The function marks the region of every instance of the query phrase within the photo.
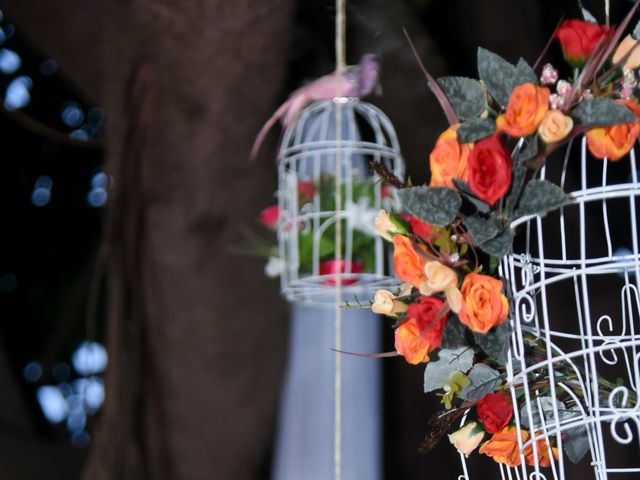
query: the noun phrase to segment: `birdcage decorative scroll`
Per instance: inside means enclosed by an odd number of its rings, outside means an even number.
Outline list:
[[[374,217],[380,208],[393,209],[396,202],[393,189],[384,186],[372,168],[372,162],[378,162],[400,179],[404,177],[404,165],[395,131],[388,117],[378,108],[357,98],[341,98],[316,102],[302,111],[297,120],[285,130],[278,157],[278,196],[280,216],[278,227],[279,257],[285,262],[281,274],[281,291],[289,301],[310,304],[333,304],[336,300],[332,289],[340,275],[342,301],[351,302],[369,299],[377,289],[397,285],[397,280],[390,275],[390,260],[382,239],[374,233]],[[334,242],[336,221],[339,217],[343,234],[339,265],[334,259]],[[334,199],[337,187],[342,190],[342,207],[336,211]],[[336,176],[336,158],[341,171]]]
[[[514,313],[512,321],[511,358],[507,366],[507,378],[515,409],[515,423],[519,433],[526,432],[519,442],[521,465],[512,467],[501,464],[495,478],[541,480],[584,478],[603,480],[640,478],[640,406],[637,401],[640,378],[640,249],[638,243],[638,228],[640,205],[640,187],[636,154],[633,150],[619,161],[599,160],[589,156],[585,138],[575,140],[558,162],[548,161],[540,176],[560,185],[565,191],[571,191],[571,201],[559,210],[544,217],[530,216],[516,220],[512,226],[520,231],[520,243],[514,244],[514,253],[505,257],[501,265],[501,274],[508,284]],[[459,479],[472,479],[472,472],[462,455],[463,471]],[[530,462],[525,461],[526,452],[534,452]],[[552,448],[557,448],[557,460],[553,461]]]

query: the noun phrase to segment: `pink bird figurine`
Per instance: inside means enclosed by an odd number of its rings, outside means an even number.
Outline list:
[[[379,68],[379,62],[377,56],[373,54],[365,54],[357,65],[347,67],[344,72],[339,74],[335,72],[324,76],[294,91],[266,122],[256,137],[251,153],[251,160],[255,159],[267,134],[279,119],[282,119],[282,123],[285,128],[293,121],[304,107],[314,101],[332,99],[336,97],[363,97],[372,92],[376,85]]]

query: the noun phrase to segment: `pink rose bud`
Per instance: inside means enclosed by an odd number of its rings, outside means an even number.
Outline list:
[[[551,94],[549,98],[550,105],[551,109],[560,109],[563,104],[565,99],[564,97],[557,94]]]
[[[262,210],[259,216],[260,220],[267,228],[275,230],[276,229],[279,217],[279,205],[273,205]]]
[[[549,63],[544,65],[540,79],[543,85],[550,85],[555,83],[558,79],[558,71]]]
[[[571,84],[568,82],[564,80],[559,80],[557,84],[556,88],[558,95],[563,96],[570,92],[571,88]]]
[[[312,200],[315,192],[314,184],[310,181],[303,181],[298,184],[298,190],[299,196],[302,201],[308,201]]]
[[[623,87],[620,91],[619,95],[621,99],[629,100],[632,97],[633,93],[633,88],[630,88],[626,86],[623,86]]]

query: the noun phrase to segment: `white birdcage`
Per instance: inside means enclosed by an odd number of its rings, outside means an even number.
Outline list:
[[[278,157],[278,191],[280,218],[278,226],[279,257],[285,262],[281,277],[281,292],[290,301],[311,304],[333,304],[336,300],[333,287],[336,283],[336,275],[341,275],[341,301],[356,301],[370,298],[377,289],[396,285],[382,239],[373,230],[374,218],[378,210],[393,208],[394,194],[384,187],[371,167],[371,162],[379,162],[400,179],[404,177],[404,166],[395,132],[389,119],[377,107],[356,98],[338,98],[314,103],[302,111],[297,120],[285,130]],[[337,218],[341,221],[342,234],[341,264],[333,263],[335,227]],[[341,208],[337,212],[335,205],[336,179],[339,179],[342,196]],[[336,176],[336,157],[340,164],[340,173]],[[342,126],[337,133],[336,123]]]
[[[549,160],[540,175],[573,193],[568,205],[544,218],[535,216],[518,219],[513,225],[518,231],[514,253],[503,260],[500,270],[511,292],[513,313],[512,357],[507,367],[508,380],[515,406],[516,396],[520,397],[515,415],[516,427],[531,434],[529,440],[520,445],[520,452],[534,448],[535,466],[527,465],[521,453],[521,466],[510,468],[500,465],[501,478],[538,480],[588,478],[599,480],[640,478],[640,408],[637,395],[640,384],[640,250],[638,244],[638,218],[640,190],[635,151],[616,162],[599,160],[588,155],[585,138],[579,142],[579,155],[572,155],[570,144],[562,161]],[[550,467],[540,467],[536,449],[557,446],[559,457]],[[579,457],[580,450],[587,451],[582,461],[575,466],[570,460]],[[463,472],[459,479],[471,479],[463,456]],[[540,351],[530,350],[537,339]]]

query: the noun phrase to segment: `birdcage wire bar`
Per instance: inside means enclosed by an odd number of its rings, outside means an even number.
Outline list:
[[[373,217],[380,208],[393,208],[393,195],[385,197],[382,183],[370,166],[370,162],[379,162],[400,179],[404,178],[404,163],[401,156],[397,136],[389,119],[379,108],[355,98],[340,98],[314,103],[302,111],[297,120],[284,133],[278,157],[278,197],[280,216],[278,231],[279,256],[286,262],[281,275],[281,291],[289,301],[307,304],[330,305],[335,303],[334,287],[338,273],[341,279],[342,301],[347,302],[367,301],[379,288],[393,288],[399,284],[393,276],[389,256],[383,241],[373,230]],[[343,266],[335,265],[335,270],[328,273],[322,270],[322,262],[333,256],[333,251],[328,252],[325,243],[335,234],[333,229],[338,218],[342,222],[343,238]],[[301,259],[301,240],[303,235],[312,236],[311,265],[303,265]],[[312,201],[300,204],[299,185],[310,181],[314,188]],[[335,188],[342,188],[343,204],[339,212],[327,205],[328,197],[335,195]],[[358,259],[366,249],[371,256],[370,267],[361,271]],[[340,158],[341,186],[335,185],[336,158]],[[342,114],[342,128],[340,139],[336,133],[336,117]],[[333,189],[317,188],[324,182],[333,182]],[[363,185],[368,185],[367,195],[358,197]],[[356,241],[363,242],[363,235],[367,237],[365,250]]]
[[[588,451],[580,464],[589,466],[590,478],[597,480],[640,478],[640,405],[637,399],[640,377],[640,253],[638,242],[638,215],[640,192],[635,150],[618,162],[596,160],[587,153],[586,138],[581,138],[568,146],[560,168],[543,167],[539,178],[545,178],[572,192],[570,202],[558,211],[545,217],[531,216],[518,219],[512,225],[523,239],[501,263],[500,274],[505,280],[511,297],[512,319],[511,355],[507,367],[507,380],[513,399],[516,427],[530,433],[528,440],[519,444],[520,452],[529,447],[533,450],[534,465],[528,465],[522,452],[520,467],[500,466],[496,478],[526,480],[560,480],[576,478],[576,467],[569,460],[564,448],[568,432],[584,434]],[[552,448],[547,439],[553,439],[559,453],[558,460],[542,468],[538,462],[537,448]],[[545,350],[534,360],[527,353],[531,339],[541,339]],[[465,457],[461,455],[463,473],[457,478],[464,480],[472,478]],[[606,377],[617,381],[606,395],[600,385]],[[548,388],[542,388],[535,381],[543,376],[549,379]],[[516,401],[517,394],[524,395],[524,407]],[[616,249],[616,243],[626,243],[625,250]],[[556,399],[569,397],[565,405]],[[578,159],[579,165],[570,165]]]

